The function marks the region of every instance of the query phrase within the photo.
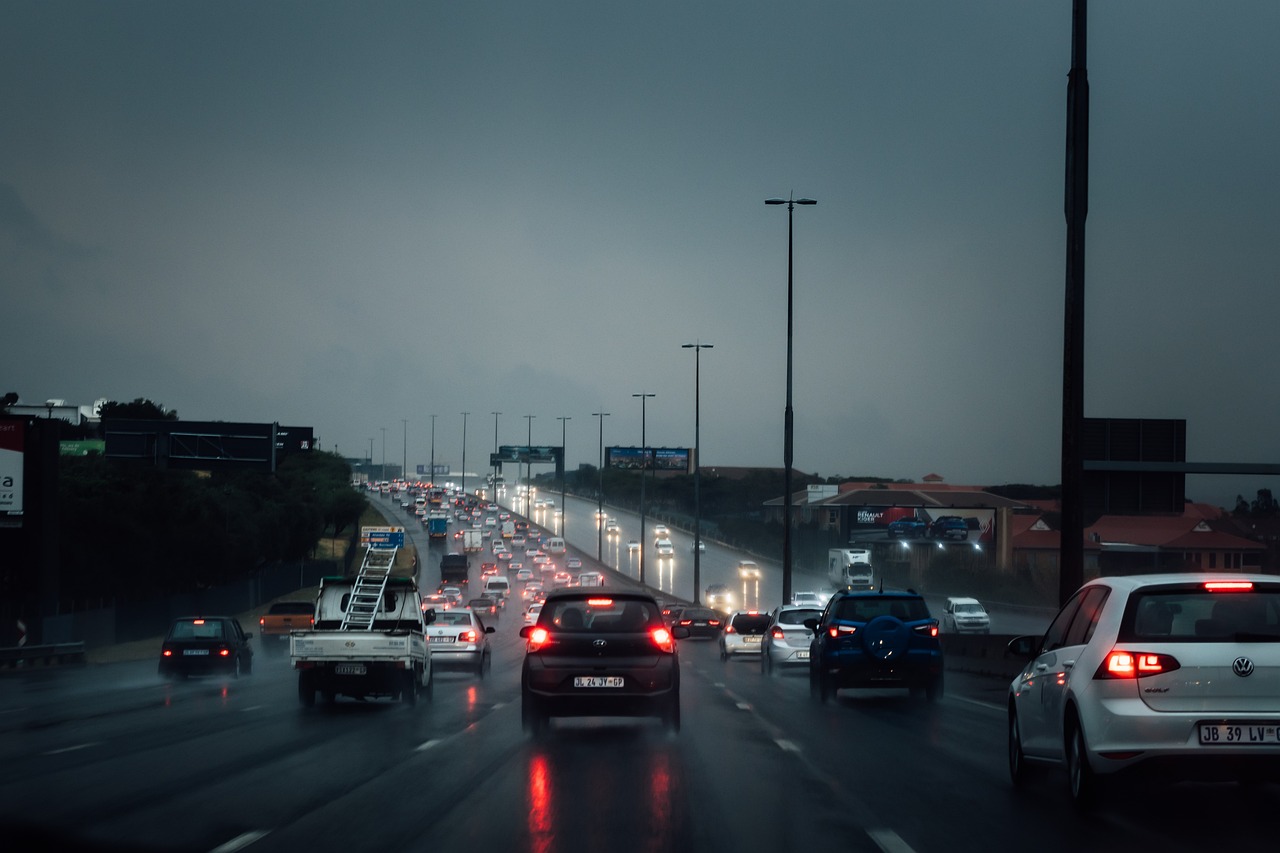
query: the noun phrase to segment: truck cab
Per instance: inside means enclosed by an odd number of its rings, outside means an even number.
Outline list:
[[[828,580],[838,590],[856,590],[860,591],[873,590],[875,586],[874,570],[871,564],[871,551],[865,548],[829,549]]]

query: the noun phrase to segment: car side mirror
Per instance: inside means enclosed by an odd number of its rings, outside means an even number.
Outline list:
[[[431,608],[424,612],[423,617],[423,622],[424,626],[432,624],[435,622],[436,614],[435,609]]]
[[[519,632],[519,636],[524,639],[528,638],[529,634],[534,626],[523,626]]]
[[[1008,643],[1006,651],[1006,656],[1027,660],[1034,658],[1040,641],[1040,637],[1032,635],[1017,636]]]
[[[811,630],[816,636],[818,633],[819,625],[820,623],[818,619],[812,618],[808,618],[803,621],[803,625]]]
[[[489,634],[495,633],[495,628],[491,626],[486,626],[484,632],[484,633]]]
[[[250,632],[245,632],[244,635],[245,639],[247,640],[251,639],[254,635]]]
[[[674,626],[671,630],[671,634],[676,639],[687,639],[690,635],[689,628],[681,626]]]

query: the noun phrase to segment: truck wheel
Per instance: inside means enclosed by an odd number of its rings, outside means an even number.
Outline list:
[[[411,706],[417,705],[418,691],[418,679],[417,674],[411,670],[403,674],[400,695],[401,701]]]
[[[422,687],[421,692],[425,701],[433,701],[434,687],[434,681],[433,668],[428,666],[426,671],[427,673],[427,679],[426,684]]]
[[[315,697],[316,691],[311,673],[303,671],[299,673],[298,682],[298,693],[300,703],[305,707],[313,707],[315,703]]]

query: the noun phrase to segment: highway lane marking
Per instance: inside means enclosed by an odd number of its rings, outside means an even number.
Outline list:
[[[961,696],[952,695],[947,698],[952,700],[970,704],[999,712],[1005,711],[1004,707],[996,704]]]
[[[868,835],[884,853],[914,853],[913,848],[909,845],[891,829],[878,829],[866,829]]]
[[[269,830],[253,830],[244,833],[214,848],[210,853],[232,853],[252,844],[269,834]]]
[[[431,739],[419,745],[416,749],[416,751],[421,752],[429,749],[444,741],[440,739]],[[472,725],[467,727],[469,729],[476,725],[473,723]]]
[[[99,742],[89,742],[85,743],[53,750],[42,753],[46,756],[50,756],[73,752],[98,745]]]
[[[241,712],[248,712],[258,710],[265,706],[259,705],[254,705],[241,709]]]

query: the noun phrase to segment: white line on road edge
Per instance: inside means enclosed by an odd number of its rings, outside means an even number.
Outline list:
[[[210,853],[232,853],[252,844],[269,834],[269,830],[254,830],[242,834],[213,849]]]
[[[914,853],[913,849],[891,829],[868,829],[866,834],[886,853]]]
[[[949,695],[948,699],[962,702],[974,705],[999,712],[1005,711],[1004,707],[996,704],[964,697],[953,695]]]
[[[442,739],[431,739],[419,745],[415,750],[419,752],[427,750],[437,745],[442,742]]]
[[[76,751],[98,745],[99,742],[89,742],[72,746],[48,751],[42,754],[50,756]]]

